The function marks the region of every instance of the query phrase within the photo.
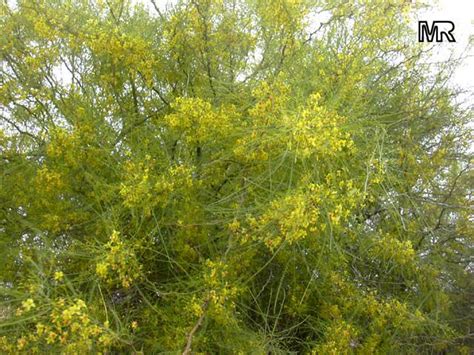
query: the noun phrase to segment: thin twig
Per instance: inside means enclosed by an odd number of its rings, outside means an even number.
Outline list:
[[[206,310],[209,302],[209,300],[206,300],[203,305],[202,310],[203,308],[203,312],[194,326],[188,335],[186,345],[182,353],[182,355],[187,355],[191,353],[191,348],[193,337],[200,327],[203,321],[206,314]]]

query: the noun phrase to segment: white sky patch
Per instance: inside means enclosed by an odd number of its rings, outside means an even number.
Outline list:
[[[465,90],[474,91],[474,53],[473,49],[474,41],[474,0],[428,0],[427,2],[433,6],[432,8],[419,11],[416,15],[412,25],[417,36],[418,21],[426,21],[430,24],[434,21],[451,21],[455,24],[455,28],[453,32],[456,42],[450,43],[446,41],[442,43],[433,43],[434,50],[432,54],[432,61],[437,62],[449,60],[451,58],[455,58],[464,57],[463,61],[453,76],[451,83]],[[132,4],[142,3],[151,12],[156,12],[154,6],[156,5],[161,12],[166,12],[167,9],[177,2],[177,0],[136,0],[131,0]],[[58,76],[63,78],[66,83],[70,81],[64,68],[56,68],[54,72],[60,74]],[[7,3],[15,8],[16,0],[7,0]],[[318,25],[325,20],[324,14],[319,14],[319,16],[324,15],[316,23]],[[468,94],[468,99],[472,105],[472,94]],[[417,37],[412,39],[418,41]]]
[[[452,21],[455,26],[453,33],[456,43],[451,43],[444,41],[441,43],[432,43],[434,49],[432,57],[433,62],[445,61],[450,59],[450,57],[455,58],[463,57],[461,64],[452,77],[452,84],[466,90],[474,90],[474,54],[472,46],[472,42],[474,37],[474,0],[439,0],[429,2],[433,5],[433,9],[423,10],[418,13],[413,24],[415,31],[417,31],[418,21],[427,21],[431,25],[432,21]],[[470,100],[472,105],[472,95],[470,95]],[[471,40],[471,47],[468,46]]]
[[[452,43],[445,42],[441,43],[434,43],[433,62],[446,61],[452,56],[453,58],[464,57],[462,64],[454,74],[452,81],[453,84],[467,90],[474,90],[474,54],[472,47],[468,49],[470,40],[474,39],[474,0],[428,0],[428,3],[434,7],[430,9],[421,10],[415,17],[414,28],[417,32],[418,20],[431,22],[436,20],[440,21],[452,21],[455,25],[455,29],[453,32],[456,42]],[[168,6],[176,2],[176,0],[153,0],[159,9],[164,12]],[[133,2],[147,3],[152,6],[151,0],[133,0]],[[320,22],[325,20],[324,16],[315,23],[319,26]],[[418,42],[418,37],[413,39]]]
[[[176,0],[153,0],[155,1],[149,0],[131,0],[131,4],[143,4],[148,11],[153,14],[157,14],[156,13],[155,5],[161,13],[164,13],[178,1]]]

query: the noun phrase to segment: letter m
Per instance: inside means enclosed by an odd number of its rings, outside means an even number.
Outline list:
[[[433,21],[431,29],[427,21],[418,21],[418,42],[425,42],[425,37],[428,42],[433,42],[434,38],[438,42],[443,42],[443,34],[449,42],[455,42],[455,39],[452,33],[455,27],[453,22],[449,21]],[[439,31],[438,24],[449,24],[451,28],[448,32],[443,30]]]

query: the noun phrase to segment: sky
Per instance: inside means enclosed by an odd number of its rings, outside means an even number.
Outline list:
[[[412,26],[417,31],[418,20],[428,21],[430,23],[435,20],[451,21],[456,25],[453,33],[456,40],[456,43],[434,43],[435,47],[433,53],[433,61],[446,61],[453,53],[456,57],[464,53],[465,58],[462,64],[454,74],[451,83],[462,88],[462,89],[474,91],[474,50],[471,48],[467,53],[466,51],[470,38],[474,39],[474,4],[474,0],[425,0],[423,1],[434,6],[428,10],[424,10],[419,12],[414,20]],[[177,2],[175,0],[154,0],[155,4],[163,11],[168,4]],[[132,3],[143,3],[152,11],[154,11],[151,0],[132,0]],[[470,105],[474,104],[472,94],[467,96]],[[6,0],[10,3],[15,3],[15,0]],[[474,45],[474,40],[470,42]],[[410,0],[413,2],[418,0]],[[416,37],[413,41],[417,41]]]
[[[474,90],[474,50],[466,51],[470,38],[474,38],[474,0],[424,0],[433,7],[427,10],[420,11],[417,15],[412,25],[416,31],[419,20],[431,22],[436,20],[451,21],[455,24],[455,28],[453,32],[456,42],[452,43],[443,42],[434,44],[432,61],[447,61],[453,53],[456,58],[463,55],[464,59],[462,64],[454,74],[452,80],[452,84],[466,90]],[[169,3],[173,3],[175,0],[155,0],[155,3],[159,8],[164,10]],[[144,3],[148,2],[151,4],[150,0],[134,0]],[[468,99],[474,105],[472,94]],[[414,37],[414,41],[419,40]]]
[[[466,51],[470,39],[474,46],[474,0],[439,0],[429,2],[435,6],[427,11],[421,11],[418,15],[418,20],[424,20],[430,22],[436,20],[451,21],[455,24],[455,28],[453,32],[456,42],[452,43],[445,42],[441,43],[434,43],[433,61],[447,60],[452,52],[456,57],[464,53],[465,57],[461,65],[454,74],[452,79],[452,83],[466,90],[474,90],[474,51],[471,47],[469,51]],[[472,94],[469,99],[471,105],[474,104]],[[416,29],[417,21],[413,25]]]

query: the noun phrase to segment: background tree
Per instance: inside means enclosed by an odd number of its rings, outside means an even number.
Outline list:
[[[472,348],[472,264],[471,165],[472,138],[468,125],[472,112],[457,102],[458,93],[448,85],[452,64],[426,65],[427,49],[415,43],[416,35],[409,30],[410,13],[418,8],[406,1],[277,0],[273,1],[215,0],[179,1],[164,12],[152,1],[149,7],[124,0],[89,1],[29,0],[12,5],[2,2],[0,22],[1,183],[0,242],[1,263],[0,349],[5,352],[163,352],[168,351],[218,353],[251,352],[376,353],[468,351]]]

